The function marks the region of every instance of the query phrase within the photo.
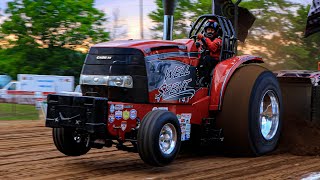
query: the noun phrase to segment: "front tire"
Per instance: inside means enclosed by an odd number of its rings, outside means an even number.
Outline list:
[[[275,149],[278,143],[280,135],[282,122],[282,98],[279,83],[273,73],[262,67],[257,65],[246,65],[239,68],[232,76],[225,93],[223,101],[222,110],[217,117],[217,123],[223,130],[224,136],[224,140],[223,144],[226,152],[232,155],[259,156],[272,151]]]
[[[155,166],[164,166],[169,164],[175,159],[179,152],[181,144],[181,131],[178,119],[177,119],[176,115],[171,112],[163,110],[156,110],[148,113],[142,120],[141,125],[139,129],[137,138],[138,146],[138,151],[141,158],[144,162],[150,165]]]
[[[74,129],[70,128],[53,128],[53,140],[56,147],[60,152],[68,156],[78,156],[86,154],[91,148],[89,147],[87,141],[88,143],[89,137],[84,135],[78,134]]]

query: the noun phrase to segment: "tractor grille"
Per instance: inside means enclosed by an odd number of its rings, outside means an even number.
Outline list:
[[[128,75],[132,76],[133,80],[133,88],[107,87],[108,86],[90,85],[82,85],[81,87],[83,94],[87,96],[106,97],[111,101],[116,101],[138,103],[144,103],[148,102],[148,93],[147,78],[145,61],[143,53],[140,50],[131,48],[114,48],[92,47],[87,56],[82,70],[82,74],[87,75],[107,75],[111,76],[124,75]]]

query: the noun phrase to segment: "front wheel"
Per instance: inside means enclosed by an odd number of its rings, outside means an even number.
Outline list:
[[[88,142],[89,140],[89,136],[87,135],[81,134],[72,128],[53,128],[53,137],[54,143],[57,149],[62,153],[68,156],[78,156],[86,154],[91,148],[90,147]]]
[[[143,119],[140,127],[138,133],[137,140],[138,144],[138,151],[141,158],[144,162],[150,165],[155,166],[164,166],[170,163],[175,159],[179,152],[181,144],[181,131],[178,119],[172,112],[161,110],[156,110],[148,113]]]

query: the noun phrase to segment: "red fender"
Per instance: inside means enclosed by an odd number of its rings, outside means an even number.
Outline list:
[[[250,55],[245,55],[241,56],[237,56],[226,60],[221,62],[215,67],[213,77],[211,84],[212,84],[210,92],[211,97],[210,102],[209,110],[221,110],[221,105],[222,101],[225,91],[227,85],[231,77],[234,72],[241,64],[256,63],[263,63],[263,61],[261,57],[254,56]]]

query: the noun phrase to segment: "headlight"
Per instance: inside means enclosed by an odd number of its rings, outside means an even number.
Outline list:
[[[85,85],[97,85],[114,86],[119,87],[132,88],[133,86],[133,80],[131,76],[111,76],[93,75],[80,75],[80,84]]]

